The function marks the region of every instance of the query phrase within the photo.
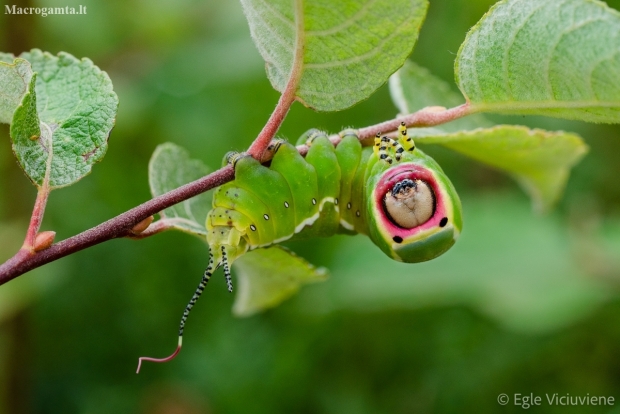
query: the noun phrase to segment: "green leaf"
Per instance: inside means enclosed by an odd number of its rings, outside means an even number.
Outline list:
[[[412,50],[425,17],[428,5],[427,0],[369,0],[347,1],[317,0],[312,1],[292,0],[241,0],[253,39],[266,63],[268,76],[274,88],[281,92],[292,83],[298,100],[308,107],[323,111],[341,110],[369,97],[376,89],[386,82],[389,76],[401,66]]]
[[[555,203],[562,193],[569,175],[570,168],[580,161],[588,149],[579,136],[564,132],[551,132],[519,126],[501,125],[496,127],[418,138],[416,142],[426,144],[440,144],[507,173],[513,176],[516,180],[531,197],[535,211],[546,211]]]
[[[20,59],[11,59],[9,63],[3,60],[2,54],[0,54],[0,83],[1,87],[0,94],[0,123],[11,123],[15,110],[21,102],[24,96],[28,91],[33,74],[30,64],[26,60]],[[3,55],[7,57],[10,55]]]
[[[236,289],[237,293],[233,309],[233,313],[238,316],[248,316],[266,309],[276,306],[297,292],[302,285],[325,280],[328,276],[326,268],[316,268],[303,259],[281,246],[272,247],[250,251],[236,260],[233,265],[238,281]]]
[[[10,64],[14,63],[15,56],[13,54],[9,53],[0,52],[0,62],[10,63]]]
[[[499,2],[471,29],[459,51],[455,64],[456,82],[475,112],[495,112],[511,114],[537,114],[593,122],[620,123],[620,14],[597,0],[504,0]]]
[[[163,143],[156,148],[149,163],[149,182],[152,195],[155,197],[207,175],[210,171],[200,160],[191,159],[188,151],[181,147],[172,143]],[[184,201],[166,209],[160,213],[161,219],[174,228],[193,234],[203,238],[206,237],[205,221],[208,212],[211,208],[212,195],[210,191]]]
[[[99,69],[88,59],[79,60],[68,54],[62,52],[56,56],[36,50],[20,55],[30,62],[36,74],[36,92],[26,94],[20,107],[16,110],[11,127],[11,135],[13,142],[13,149],[23,170],[35,185],[41,188],[47,174],[49,178],[50,189],[71,185],[89,173],[93,164],[101,160],[106,152],[108,136],[114,124],[118,99],[112,88],[112,84],[107,74]]]
[[[409,60],[407,60],[402,68],[392,75],[389,80],[390,94],[395,105],[403,115],[413,113],[426,107],[439,106],[449,108],[458,106],[464,103],[463,98],[458,92],[453,91],[448,83],[433,75],[426,69]],[[451,132],[482,127],[489,127],[494,124],[479,114],[473,114],[433,128],[411,128],[410,133],[414,136],[423,136],[429,133],[434,134],[438,131]]]

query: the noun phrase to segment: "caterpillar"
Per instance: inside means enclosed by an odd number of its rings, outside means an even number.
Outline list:
[[[207,240],[210,250],[209,263],[199,285],[184,312],[180,324],[177,350],[170,356],[162,359],[143,357],[139,359],[138,372],[142,361],[165,362],[175,357],[181,349],[184,326],[190,311],[200,296],[211,276],[219,267],[223,268],[229,292],[233,289],[230,268],[235,259],[252,249],[264,248],[288,240],[346,234],[364,233],[387,255],[397,261],[412,263],[430,260],[444,253],[454,244],[462,229],[461,203],[453,185],[437,163],[417,148],[403,123],[396,139],[377,134],[373,147],[363,147],[354,129],[341,131],[339,144],[335,147],[324,132],[311,129],[299,139],[309,147],[306,157],[302,157],[294,146],[283,140],[275,140],[271,147],[275,153],[268,167],[244,153],[229,153],[224,160],[234,166],[235,180],[218,187],[213,197],[213,206],[206,218]]]

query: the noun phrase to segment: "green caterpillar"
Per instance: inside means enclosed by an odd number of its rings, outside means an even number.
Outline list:
[[[430,260],[442,254],[454,244],[462,229],[461,204],[453,185],[436,162],[417,148],[407,133],[406,125],[400,124],[398,139],[377,135],[374,146],[363,148],[355,130],[346,130],[340,133],[341,142],[335,147],[323,132],[310,130],[299,140],[310,147],[304,160],[293,145],[281,140],[273,144],[274,156],[268,168],[246,154],[233,154],[226,157],[235,168],[235,180],[220,187],[214,194],[213,207],[206,219],[207,239],[210,249],[209,264],[197,289],[185,310],[180,324],[178,348],[170,357],[162,359],[140,358],[140,363],[144,360],[163,362],[174,358],[180,350],[186,319],[214,271],[223,266],[229,292],[233,289],[230,268],[236,258],[253,249],[268,247],[286,240],[358,233],[366,234],[382,251],[395,260],[411,263]]]

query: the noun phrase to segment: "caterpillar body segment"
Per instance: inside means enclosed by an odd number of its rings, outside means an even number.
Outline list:
[[[362,157],[362,147],[356,135],[341,135],[342,139],[335,151],[341,172],[340,193],[338,196],[338,203],[340,215],[339,223],[348,232],[356,232],[352,213],[353,209],[354,188],[353,185],[354,178],[360,164]],[[363,191],[360,187],[357,191]]]

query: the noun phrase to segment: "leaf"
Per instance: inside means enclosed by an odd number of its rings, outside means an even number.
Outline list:
[[[156,148],[149,163],[149,182],[152,195],[155,197],[209,174],[210,170],[199,160],[191,159],[188,151],[181,147],[172,143],[163,143]],[[191,198],[166,209],[159,213],[161,218],[174,228],[202,237],[206,237],[205,221],[207,214],[211,207],[211,193],[207,192]]]
[[[14,63],[15,56],[13,54],[9,53],[0,52],[0,62],[3,62],[11,64]]]
[[[455,63],[456,82],[475,112],[496,112],[510,114],[537,114],[593,122],[620,123],[620,14],[597,0],[504,0],[497,3],[470,31],[459,51]]]
[[[99,69],[88,59],[79,60],[62,51],[57,57],[39,50],[33,50],[20,56],[29,61],[36,74],[36,92],[26,94],[21,105],[15,112],[11,127],[11,137],[13,141],[13,149],[22,168],[34,184],[41,188],[47,173],[49,177],[49,185],[51,189],[62,187],[75,183],[90,172],[93,164],[101,160],[106,153],[108,136],[114,124],[118,99],[112,88],[112,84],[107,74]]]
[[[440,144],[512,175],[515,179],[532,198],[534,209],[538,211],[546,211],[555,203],[562,193],[569,175],[570,168],[579,162],[588,149],[579,136],[564,132],[552,132],[536,129],[529,129],[523,126],[501,125],[496,127],[418,138],[416,142],[426,144]]]
[[[389,80],[390,94],[395,105],[403,115],[413,113],[426,107],[441,106],[448,108],[459,106],[464,103],[461,95],[451,89],[448,83],[433,75],[426,69],[409,60],[407,60],[402,68],[392,75]],[[451,132],[482,127],[491,127],[493,123],[480,114],[473,114],[433,128],[412,128],[409,132],[415,136],[424,136],[429,132],[435,135],[438,131]]]
[[[26,60],[20,59],[11,59],[10,63],[6,63],[0,55],[0,83],[1,87],[0,94],[0,123],[10,123],[16,109],[21,102],[29,87],[33,74],[30,64]]]
[[[587,147],[577,135],[561,132],[555,133],[518,126],[504,126],[488,127],[491,123],[482,115],[476,114],[433,128],[411,128],[408,133],[416,138],[416,143],[427,144],[440,144],[512,175],[532,198],[534,208],[539,211],[547,211],[561,195],[568,177],[570,168],[578,162],[587,151]],[[448,84],[412,62],[407,62],[390,80],[390,89],[393,100],[401,112],[411,113],[424,107],[440,104],[451,107],[461,104],[461,98],[451,90]],[[476,128],[470,132],[462,130]]]
[[[325,280],[328,276],[325,268],[316,268],[300,257],[280,246],[253,250],[238,258],[233,265],[238,279],[237,288],[237,293],[233,307],[233,313],[238,316],[248,316],[266,309],[276,306],[297,292],[302,285]]]
[[[283,92],[288,84],[295,88],[297,100],[309,107],[323,111],[341,110],[369,97],[376,89],[386,82],[389,76],[401,66],[412,50],[425,17],[428,5],[428,0],[369,0],[347,1],[317,0],[312,1],[292,0],[241,0],[248,21],[253,40],[266,63],[268,76],[275,90]]]

